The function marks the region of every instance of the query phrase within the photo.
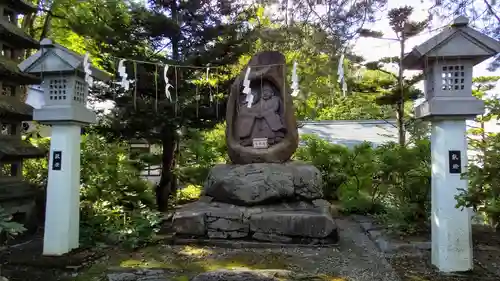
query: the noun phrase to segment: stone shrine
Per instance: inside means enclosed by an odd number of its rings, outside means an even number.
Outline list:
[[[173,226],[177,237],[254,240],[266,242],[317,244],[329,244],[338,242],[337,228],[331,214],[331,205],[323,199],[321,171],[309,164],[290,160],[298,145],[298,133],[291,95],[285,80],[285,58],[280,52],[263,52],[254,56],[232,86],[226,114],[226,139],[231,163],[217,165],[213,167],[205,183],[202,196],[198,201],[184,205],[173,215]],[[241,91],[246,85],[250,85],[251,99]]]

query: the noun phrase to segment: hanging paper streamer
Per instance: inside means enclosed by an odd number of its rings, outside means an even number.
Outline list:
[[[155,65],[154,81],[155,83],[155,111],[159,110],[158,109],[158,65]]]
[[[338,72],[337,70],[338,78],[338,83],[341,83],[342,85],[342,92],[345,97],[347,90],[347,84],[344,75],[343,60],[344,62],[344,54],[342,54],[339,60],[338,67]]]
[[[174,70],[175,86],[175,98],[174,109],[175,117],[177,117],[178,103],[178,77],[177,66],[174,66]]]
[[[199,114],[199,102],[200,98],[198,86],[194,81],[194,83],[196,86],[195,98],[196,102],[196,115],[198,118]]]
[[[249,108],[251,108],[253,102],[254,96],[251,92],[249,76],[252,68],[248,67],[244,78],[243,84],[244,86],[243,93],[246,94],[246,100],[248,109]]]
[[[137,67],[137,62],[134,61],[133,63],[134,77],[134,108],[138,107],[137,106],[137,85],[138,77],[137,79],[138,74]]]
[[[165,65],[164,69],[164,73],[165,89],[165,93],[168,100],[169,98],[169,101],[172,101],[171,96],[169,89],[170,87],[174,87],[169,83],[169,80],[167,75],[168,73],[169,65]]]
[[[83,65],[85,74],[85,80],[89,87],[92,87],[93,83],[93,79],[91,75],[92,74],[90,61],[89,60],[89,55],[87,52],[84,57]]]
[[[207,67],[206,70],[206,79],[207,83],[209,86],[210,87],[209,74],[209,67]],[[214,102],[213,101],[213,97],[212,93],[211,88],[210,89],[209,95],[210,103]]]
[[[292,86],[291,84],[292,94],[290,94],[294,97],[298,96],[299,90],[298,78],[297,71],[297,62],[294,62],[292,74]]]
[[[124,65],[125,59],[123,59],[119,61],[118,70],[119,75],[121,78],[120,84],[122,88],[124,88],[125,91],[128,91],[130,88],[130,81],[127,79],[128,77],[125,66]]]

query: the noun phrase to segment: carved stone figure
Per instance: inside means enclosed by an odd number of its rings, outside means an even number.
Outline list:
[[[245,68],[233,84],[227,107],[226,118],[227,123],[226,136],[228,147],[228,153],[233,163],[238,164],[244,164],[264,162],[273,163],[285,162],[290,159],[298,145],[298,135],[292,100],[289,89],[286,85],[284,68],[285,58],[281,53],[272,51],[256,54],[247,65],[251,70],[249,77],[251,92],[253,96],[252,104],[249,108],[246,95],[242,93],[244,79],[247,67]],[[254,147],[254,140],[263,140],[267,138],[267,148]]]
[[[255,100],[254,101],[249,109],[247,99],[241,99],[237,118],[238,130],[238,136],[240,140],[240,144],[245,147],[253,145],[253,139],[267,139],[268,145],[273,145],[280,142],[285,137],[286,129],[283,123],[282,112],[282,106],[280,97],[276,95],[277,93],[270,83],[263,81],[259,88],[251,90]]]

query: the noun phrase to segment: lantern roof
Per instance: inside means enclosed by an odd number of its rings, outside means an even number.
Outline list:
[[[463,59],[471,60],[474,64],[477,64],[499,53],[500,53],[500,42],[468,26],[469,21],[465,16],[460,16],[455,19],[451,25],[446,27],[439,33],[423,43],[417,46],[403,58],[403,67],[407,69],[421,70],[425,68],[426,62],[428,60]]]
[[[77,75],[83,75],[85,74],[83,65],[84,57],[66,48],[59,44],[53,42],[49,39],[45,38],[40,43],[40,50],[19,64],[19,68],[24,72],[40,76],[47,73],[56,74],[68,74],[73,73]],[[97,79],[103,81],[107,81],[111,79],[111,75],[91,65],[92,76]]]

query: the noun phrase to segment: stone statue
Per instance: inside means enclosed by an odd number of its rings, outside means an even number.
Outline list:
[[[227,105],[226,120],[226,137],[229,157],[233,163],[215,165],[211,170],[205,182],[200,200],[187,204],[176,210],[172,218],[172,224],[176,237],[186,237],[200,239],[232,239],[278,243],[309,244],[333,244],[339,241],[338,229],[332,217],[332,207],[329,202],[323,199],[322,185],[323,187],[322,173],[314,165],[298,161],[289,161],[298,146],[298,134],[291,94],[285,80],[284,57],[280,52],[262,52],[253,57],[247,66],[233,83]],[[247,73],[247,69],[251,69],[248,75],[251,96],[243,92],[243,82]]]
[[[284,68],[285,60],[284,56],[278,52],[271,51],[260,53],[254,56],[247,66],[251,69],[249,77],[251,92],[254,97],[250,108],[246,99],[246,95],[242,93],[244,79],[247,67],[233,83],[230,95],[226,115],[227,126],[226,131],[226,138],[228,146],[228,153],[232,162],[236,164],[265,163],[278,163],[288,161],[298,146],[298,135],[292,99],[289,88],[286,84]],[[261,141],[267,139],[267,146],[254,147],[254,141]]]
[[[238,136],[240,140],[240,144],[247,147],[253,145],[253,139],[267,139],[267,145],[273,145],[282,141],[285,136],[286,129],[283,123],[281,99],[277,94],[270,83],[266,82],[262,82],[261,88],[253,89],[254,101],[251,107],[248,107],[248,103],[245,99],[241,99],[237,119]]]

